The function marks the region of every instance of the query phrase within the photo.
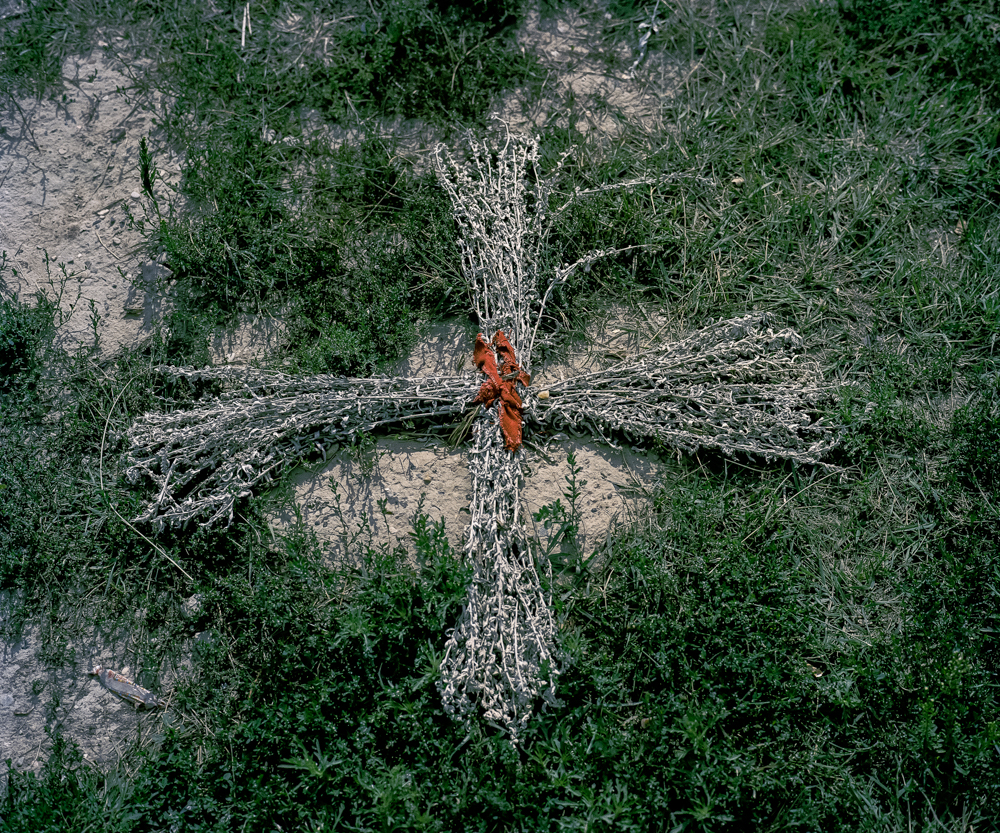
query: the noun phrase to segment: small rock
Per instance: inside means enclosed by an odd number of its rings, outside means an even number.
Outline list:
[[[184,601],[181,606],[181,613],[183,617],[188,620],[193,620],[200,616],[204,608],[204,594],[196,593]]]
[[[58,152],[61,156],[65,156],[67,153],[67,149],[64,147],[58,148]]]
[[[426,476],[422,479],[424,483],[429,485],[432,481],[433,478],[430,476]]]
[[[170,278],[172,274],[170,270],[155,261],[142,265],[142,278],[148,284],[155,284],[163,280]]]
[[[139,200],[141,196],[140,192],[136,191],[133,191],[130,195],[131,199],[135,200]]]
[[[11,707],[14,703],[14,697],[10,692],[5,692],[0,695],[0,707],[7,708]]]
[[[109,213],[109,209],[102,209],[98,211],[97,210],[97,215],[101,217],[105,216]]]
[[[116,247],[120,245],[120,239],[118,238],[113,238],[112,241],[112,245]]]

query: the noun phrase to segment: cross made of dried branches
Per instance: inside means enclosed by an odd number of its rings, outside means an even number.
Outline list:
[[[525,375],[515,383],[527,424],[565,426],[606,438],[618,436],[655,440],[685,452],[703,448],[817,465],[836,442],[834,431],[814,414],[818,400],[830,396],[816,363],[804,356],[802,339],[790,329],[775,329],[765,313],[711,324],[678,341],[604,369],[559,382],[540,392],[524,385],[551,294],[576,271],[615,251],[598,251],[543,275],[543,254],[552,220],[549,205],[552,180],[538,176],[538,141],[504,132],[499,142],[471,140],[466,162],[439,148],[436,167],[458,223],[463,270],[486,342],[504,332]],[[155,526],[230,522],[235,502],[266,486],[272,479],[312,453],[365,432],[414,420],[454,417],[467,411],[483,381],[476,372],[457,377],[389,378],[298,377],[253,368],[159,368],[166,375],[221,384],[222,394],[197,407],[141,416],[128,431],[127,478],[151,487],[152,495],[139,519]],[[498,399],[475,415],[469,465],[472,482],[471,517],[463,550],[474,571],[463,613],[447,635],[439,685],[445,709],[459,718],[480,710],[486,719],[505,728],[516,742],[538,700],[556,705],[556,679],[561,665],[551,605],[542,579],[549,565],[537,563],[521,523],[524,450],[512,450],[500,427],[502,402]]]

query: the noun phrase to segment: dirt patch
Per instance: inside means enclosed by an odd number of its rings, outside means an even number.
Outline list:
[[[637,48],[631,22],[616,19],[599,4],[587,4],[577,8],[561,9],[558,14],[542,14],[536,9],[527,13],[518,34],[520,46],[539,57],[544,78],[539,95],[532,95],[527,87],[513,91],[500,109],[500,116],[513,127],[524,130],[540,128],[551,122],[558,127],[605,138],[617,137],[626,125],[651,126],[658,123],[661,100],[673,96],[694,68],[692,64],[656,49]]]
[[[359,543],[370,546],[401,544],[412,552],[413,518],[422,512],[433,522],[442,522],[451,547],[460,551],[469,520],[468,509],[472,488],[465,452],[429,443],[381,440],[373,451],[374,468],[370,471],[347,452],[337,455],[319,470],[297,472],[292,478],[296,510],[286,510],[273,516],[274,531],[286,531],[299,518],[314,531],[330,563],[344,563],[345,556]],[[566,457],[572,452],[578,467],[580,546],[587,555],[602,545],[614,524],[635,516],[647,502],[644,496],[656,481],[656,464],[628,449],[614,449],[600,444],[569,440],[557,434],[544,449],[526,451],[521,506],[528,533],[545,546],[554,531],[531,520],[543,506],[567,502],[569,468]]]
[[[371,546],[404,544],[412,551],[413,518],[421,512],[434,522],[442,522],[453,549],[460,550],[469,519],[468,508],[472,487],[465,450],[448,447],[436,438],[428,437],[417,440],[380,439],[374,447],[360,452],[339,452],[318,469],[297,471],[292,477],[295,506],[272,516],[275,531],[287,531],[298,518],[315,532],[331,563],[340,562],[357,542]],[[568,457],[572,452],[578,468],[580,545],[587,554],[601,545],[613,523],[639,513],[658,477],[655,462],[628,448],[615,448],[584,438],[572,440],[562,433],[531,436],[530,429],[526,436],[522,508],[529,535],[534,534],[544,546],[553,531],[531,521],[543,506],[560,501],[566,506],[570,472]],[[666,320],[652,311],[610,310],[585,348],[536,372],[534,386],[601,368],[632,354],[657,334],[648,330],[651,323],[666,327]],[[462,320],[433,325],[397,369],[401,375],[419,376],[452,375],[471,371],[472,332]]]
[[[11,595],[0,592],[0,630],[6,635],[0,642],[0,762],[9,759],[16,771],[38,772],[47,757],[57,731],[78,744],[86,763],[103,769],[116,765],[123,751],[145,742],[154,733],[162,730],[164,710],[139,711],[101,686],[88,672],[98,663],[154,686],[157,694],[167,695],[182,668],[167,662],[156,668],[136,666],[135,630],[125,623],[111,631],[89,626],[74,626],[71,639],[57,636],[33,622],[18,628],[13,621],[15,605]],[[0,796],[6,789],[6,767],[0,771]]]
[[[68,318],[61,331],[69,346],[92,345],[96,334],[103,354],[111,353],[122,346],[134,344],[163,313],[163,300],[154,292],[157,283],[170,277],[165,265],[144,259],[142,234],[128,222],[128,212],[141,219],[144,212],[138,165],[139,140],[154,132],[151,102],[131,98],[132,80],[96,51],[65,62],[66,93],[44,100],[22,99],[2,114],[0,145],[0,244],[18,271],[17,284],[6,288],[21,295],[41,291],[58,298]],[[164,152],[157,165],[168,181],[180,175],[179,160]]]

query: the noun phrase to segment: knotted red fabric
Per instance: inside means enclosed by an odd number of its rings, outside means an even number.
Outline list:
[[[490,344],[480,332],[477,336],[474,352],[474,361],[478,369],[485,374],[486,378],[472,404],[481,404],[488,409],[499,397],[500,401],[500,426],[508,451],[517,451],[522,443],[522,418],[523,404],[515,386],[519,383],[526,387],[530,384],[530,376],[520,368],[516,360],[514,349],[502,331],[498,331]],[[497,357],[500,361],[499,371],[497,365]]]

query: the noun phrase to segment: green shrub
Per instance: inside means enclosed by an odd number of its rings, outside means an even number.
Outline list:
[[[65,0],[42,0],[42,2],[27,4],[23,15],[13,15],[9,21],[0,21],[0,89],[7,93],[21,92],[41,96],[61,82],[62,62],[67,52],[84,39],[91,25],[82,15],[77,22],[71,22]]]
[[[206,210],[183,218],[171,216],[159,223],[157,238],[166,250],[167,261],[180,288],[177,311],[171,316],[169,352],[173,361],[207,361],[206,347],[211,328],[241,312],[279,312],[287,327],[288,365],[301,371],[364,375],[400,356],[414,338],[416,317],[451,311],[466,300],[459,269],[454,224],[445,198],[429,176],[415,177],[393,162],[393,143],[374,140],[315,154],[307,177],[290,180],[286,161],[247,125],[235,133],[228,127],[191,160],[184,188]]]
[[[39,774],[16,772],[7,759],[7,788],[0,805],[0,829],[7,831],[21,831],[32,830],[49,833],[98,827],[113,833],[132,829],[129,816],[120,814],[123,792],[108,785],[104,778],[84,763],[80,748],[57,730],[49,733],[52,741],[51,748]]]
[[[931,0],[897,0],[888,3],[871,0],[852,0],[842,4],[841,10],[847,34],[856,41],[859,52],[876,50],[900,63],[913,60],[919,62],[921,71],[938,83],[949,87],[959,94],[983,89],[997,102],[1000,91],[996,83],[1000,75],[1000,14],[995,3],[988,0],[948,0],[942,3]],[[889,72],[898,71],[900,67],[889,62]]]

